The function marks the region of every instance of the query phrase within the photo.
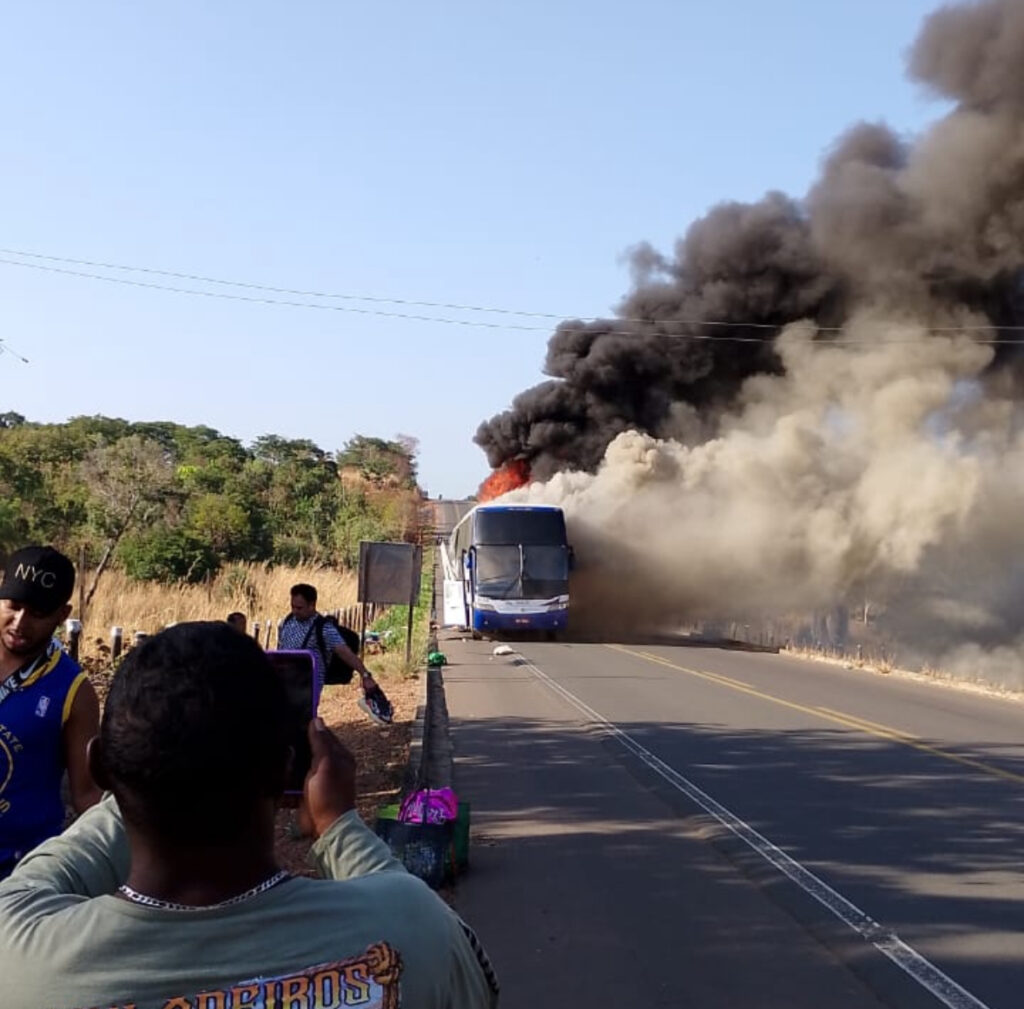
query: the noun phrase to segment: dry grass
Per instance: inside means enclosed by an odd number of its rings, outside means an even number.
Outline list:
[[[289,588],[300,581],[315,585],[319,592],[318,607],[322,613],[356,604],[357,584],[354,572],[314,566],[268,566],[261,563],[226,567],[213,581],[196,585],[168,585],[133,581],[117,570],[105,573],[84,620],[81,655],[95,657],[108,642],[112,625],[123,627],[126,643],[135,631],[153,633],[169,624],[190,620],[223,619],[229,612],[237,610],[264,624],[269,619],[275,623],[289,611]]]

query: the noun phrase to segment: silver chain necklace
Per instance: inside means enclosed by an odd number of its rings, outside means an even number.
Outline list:
[[[125,884],[119,886],[118,891],[122,896],[132,903],[151,908],[174,911],[213,911],[239,904],[269,890],[291,876],[287,870],[282,869],[260,883],[242,893],[215,904],[203,905],[191,905],[164,900],[140,893]]]

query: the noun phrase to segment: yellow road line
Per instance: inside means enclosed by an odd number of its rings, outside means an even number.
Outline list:
[[[814,707],[783,699],[733,678],[680,665],[653,653],[636,650],[619,645],[607,645],[611,649],[745,693],[751,696],[892,742],[896,742],[1002,779],[1024,784],[1024,776],[975,759],[937,748],[906,732],[826,707]]]
[[[1024,776],[972,758],[937,748],[906,732],[864,719],[858,716],[843,715],[862,726],[862,731],[888,738],[927,753],[1015,782],[1024,783]],[[833,716],[843,714],[823,707],[821,711]]]

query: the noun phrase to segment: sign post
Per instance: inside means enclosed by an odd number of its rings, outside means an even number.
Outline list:
[[[365,645],[366,625],[366,613],[368,604],[408,605],[406,649],[406,663],[410,663],[413,620],[413,611],[418,599],[422,565],[422,548],[418,545],[403,543],[362,541],[360,545],[360,556],[358,586],[358,601],[363,605],[362,644]]]

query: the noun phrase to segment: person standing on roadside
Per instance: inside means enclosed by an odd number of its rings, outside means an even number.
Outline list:
[[[76,573],[70,559],[51,547],[28,546],[10,555],[0,586],[0,879],[6,877],[25,853],[50,836],[60,832],[66,818],[61,789],[63,776],[67,770],[72,805],[79,814],[100,800],[101,793],[90,776],[86,756],[87,743],[99,729],[99,705],[96,692],[76,662],[63,652],[54,635],[58,626],[68,617]]]
[[[234,611],[225,618],[226,623],[231,626],[236,630],[243,634],[247,634],[247,618],[245,614],[239,611]]]
[[[301,582],[290,589],[291,611],[281,624],[278,637],[278,649],[309,649],[319,653],[323,670],[327,673],[334,655],[345,665],[360,674],[363,695],[358,705],[375,721],[386,724],[392,721],[392,706],[361,659],[345,640],[335,622],[318,613],[317,608],[318,593],[314,586]]]

